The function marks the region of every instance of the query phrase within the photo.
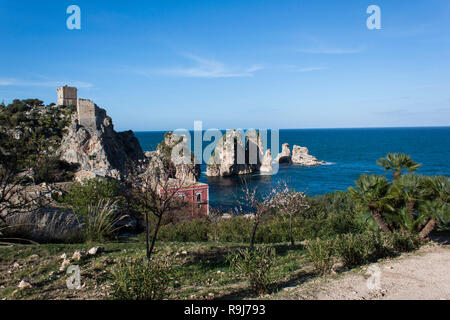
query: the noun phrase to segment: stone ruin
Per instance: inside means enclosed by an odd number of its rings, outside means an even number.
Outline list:
[[[77,88],[66,85],[57,89],[58,97],[58,105],[69,106],[74,105],[77,109],[77,119],[79,125],[87,128],[96,129],[100,127],[102,115],[100,113],[100,108],[97,107],[95,103],[88,99],[82,99],[77,97]]]
[[[66,106],[77,105],[77,100],[78,102],[77,95],[77,88],[73,87],[70,87],[66,85],[57,89],[57,97],[58,95],[57,105]]]
[[[100,124],[99,121],[100,118],[99,109],[95,104],[95,103],[90,100],[86,99],[78,99],[77,108],[77,116],[78,124],[81,126],[94,129],[99,127]]]

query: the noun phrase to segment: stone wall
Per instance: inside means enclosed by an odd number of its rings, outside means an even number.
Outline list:
[[[77,114],[78,124],[87,128],[93,128],[93,129],[97,128],[97,113],[96,108],[97,110],[95,103],[87,99],[78,99],[77,110]]]
[[[77,105],[77,88],[73,87],[64,86],[57,89],[58,99],[57,105],[65,105],[63,106]]]

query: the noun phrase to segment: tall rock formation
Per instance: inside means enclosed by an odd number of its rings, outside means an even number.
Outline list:
[[[200,165],[196,164],[196,160],[194,155],[191,151],[189,146],[186,143],[185,136],[176,134],[172,132],[167,132],[164,137],[164,139],[158,146],[156,151],[150,152],[146,152],[146,156],[152,165],[161,168],[165,168],[164,170],[174,173],[172,177],[183,181],[198,181],[201,173]],[[154,169],[150,168],[148,169],[152,170]]]
[[[271,151],[272,150],[268,149],[265,154],[262,161],[260,169],[260,172],[263,174],[269,174],[273,172],[272,160],[272,156]]]
[[[233,129],[227,131],[218,142],[212,155],[207,164],[207,176],[223,176],[244,175],[259,171],[264,154],[263,153],[263,143],[259,134],[256,130],[252,130],[247,133],[244,141],[242,134],[238,131]]]

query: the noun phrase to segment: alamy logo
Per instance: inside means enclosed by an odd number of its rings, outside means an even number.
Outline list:
[[[80,267],[77,265],[70,265],[67,270],[67,274],[72,274],[66,281],[67,288],[73,290],[77,290],[81,288],[81,282]]]
[[[70,5],[67,9],[66,13],[71,15],[67,18],[66,25],[69,30],[80,30],[81,28],[81,10],[79,6],[75,5]]]
[[[375,266],[370,266],[367,271],[366,274],[371,276],[366,281],[367,288],[371,291],[377,291],[381,290],[381,271],[379,267]]]
[[[371,14],[368,18],[366,23],[369,30],[372,30],[377,29],[377,30],[381,29],[381,10],[379,6],[375,5],[370,5],[367,9],[367,14]]]

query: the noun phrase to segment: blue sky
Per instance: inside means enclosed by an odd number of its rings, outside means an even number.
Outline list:
[[[450,0],[347,1],[319,0],[241,0],[191,1],[177,0],[143,1],[0,1],[0,101],[10,102],[14,98],[39,98],[48,103],[56,101],[56,87],[65,83],[79,87],[79,97],[92,99],[112,116],[117,130],[154,130],[193,129],[193,120],[203,120],[203,128],[312,128],[450,125]],[[367,7],[373,3],[381,8],[382,30],[370,30],[366,27]],[[81,30],[66,29],[67,7],[73,3],[81,7]]]

